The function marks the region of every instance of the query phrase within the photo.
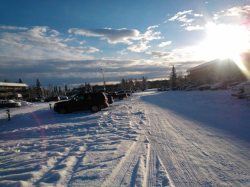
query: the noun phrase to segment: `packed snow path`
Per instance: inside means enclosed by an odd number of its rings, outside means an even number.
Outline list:
[[[224,91],[212,92],[157,92],[153,91],[135,94],[127,100],[114,103],[110,108],[94,114],[88,113],[77,113],[64,115],[55,113],[49,109],[48,104],[39,104],[11,110],[12,120],[7,122],[5,111],[0,111],[0,186],[177,186],[250,186],[250,107],[246,101],[237,100]]]
[[[149,139],[150,145],[154,150],[161,161],[171,180],[173,185],[186,187],[187,186],[250,186],[250,114],[250,110],[249,106],[241,106],[240,101],[233,98],[226,92],[210,92],[206,93],[196,92],[172,92],[142,97],[142,103],[135,105],[141,113],[142,123],[144,127],[146,136]]]

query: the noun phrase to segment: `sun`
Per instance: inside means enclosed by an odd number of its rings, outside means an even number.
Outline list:
[[[241,53],[249,49],[250,45],[249,40],[250,42],[250,35],[248,30],[244,26],[240,25],[219,24],[211,23],[211,22],[206,25],[206,35],[205,39],[201,45],[202,50],[203,50],[207,57],[211,58],[212,59],[227,59],[229,58],[233,60],[234,59],[238,59]]]
[[[223,60],[224,59],[230,59],[234,61],[234,62],[250,81],[250,72],[249,68],[247,68],[246,64],[247,62],[242,59],[242,54],[250,51],[250,30],[246,28],[247,27],[243,25],[223,24],[217,24],[210,22],[205,25],[206,36],[204,40],[197,46],[197,51],[198,55],[204,59],[210,60],[219,59]]]

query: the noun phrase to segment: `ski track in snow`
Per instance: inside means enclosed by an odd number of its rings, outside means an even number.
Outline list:
[[[193,93],[198,97],[205,97],[212,101],[202,100],[198,101],[190,97],[190,93],[180,92],[158,93],[154,91],[149,91],[136,94],[128,99],[114,103],[111,107],[95,114],[87,113],[76,113],[64,115],[55,113],[49,109],[48,103],[35,104],[17,109],[11,109],[12,120],[7,122],[5,111],[0,109],[0,186],[114,186],[174,186],[178,187],[195,186],[250,186],[250,146],[244,133],[242,139],[229,133],[231,131],[223,131],[223,120],[219,119],[218,128],[214,125],[209,126],[203,121],[206,117],[193,119],[193,112],[202,113],[206,112],[215,117],[216,110],[225,103],[218,102],[218,108],[212,106],[209,102],[215,101],[212,94],[222,98],[228,96],[223,92],[215,92],[201,95],[206,92]],[[244,112],[249,112],[249,108],[236,103],[232,106],[236,113],[243,109],[240,120],[232,118],[230,125],[236,121],[244,129],[248,125],[242,122],[247,121]],[[191,111],[189,116],[185,116],[174,104],[183,101],[184,112],[189,102],[194,104],[190,109],[197,106],[198,110]],[[208,106],[208,111],[199,107]],[[242,132],[237,128],[237,136]],[[226,115],[234,115],[233,112]]]
[[[147,102],[154,97],[149,97],[144,99],[146,102],[142,102],[137,106],[139,111],[143,111],[141,115],[142,122],[148,138],[151,145],[155,150],[166,170],[169,177],[170,184],[177,186],[250,186],[250,177],[249,172],[250,170],[249,143],[240,140],[226,133],[213,128],[207,127],[177,114],[171,110],[163,109],[153,102]],[[238,125],[243,125],[239,123]]]

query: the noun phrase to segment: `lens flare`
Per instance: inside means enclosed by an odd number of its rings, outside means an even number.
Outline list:
[[[232,59],[243,73],[244,73],[247,78],[250,79],[250,72],[248,68],[245,64],[250,62],[244,62],[241,56],[241,54],[249,49],[250,49],[250,31],[243,25],[218,24],[216,24],[211,22],[206,25],[206,37],[205,39],[200,46],[200,52],[209,59]]]
[[[240,55],[238,57],[234,58],[233,59],[233,60],[235,63],[243,73],[246,77],[249,81],[250,79],[250,70],[248,66],[245,65],[248,63],[250,63],[249,61],[244,61]]]

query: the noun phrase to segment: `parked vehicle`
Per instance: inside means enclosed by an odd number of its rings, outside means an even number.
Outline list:
[[[162,87],[157,89],[159,91],[169,91],[171,89],[166,87]]]
[[[131,96],[132,94],[132,92],[128,90],[121,90],[116,93],[118,94],[127,94],[127,96]]]
[[[209,90],[211,87],[211,85],[207,84],[202,84],[204,85],[201,85],[197,88],[201,91],[206,90]]]
[[[114,93],[110,93],[114,99],[119,100],[123,100],[123,99],[128,97],[127,93],[121,92],[112,92]]]
[[[106,95],[108,99],[108,104],[112,104],[114,102],[114,98],[113,98],[112,94],[109,93],[107,94]]]
[[[62,100],[66,100],[70,99],[66,96],[58,96],[58,98],[60,101]]]
[[[60,98],[57,96],[53,96],[55,97],[48,97],[44,99],[44,102],[59,101],[60,101]]]
[[[43,102],[44,101],[43,98],[30,98],[25,101],[32,102]]]
[[[239,99],[250,98],[250,81],[247,81],[243,82],[233,87],[232,86],[231,93],[232,91],[232,96],[235,96],[239,98]]]
[[[189,85],[191,86],[187,86],[185,89],[185,91],[191,91],[199,89],[196,87],[198,86],[193,85]]]
[[[93,93],[79,94],[75,95],[72,99],[65,101],[60,101],[54,104],[54,111],[58,112],[59,113],[70,113],[76,111],[90,110],[93,112],[97,112],[104,108],[108,107],[108,99],[106,95],[102,92],[98,93]]]
[[[212,85],[211,86],[211,90],[218,90],[227,89],[227,83],[225,82],[218,82],[220,83],[216,83]]]
[[[21,107],[21,102],[16,101],[12,100],[0,100],[0,108],[8,108]]]

